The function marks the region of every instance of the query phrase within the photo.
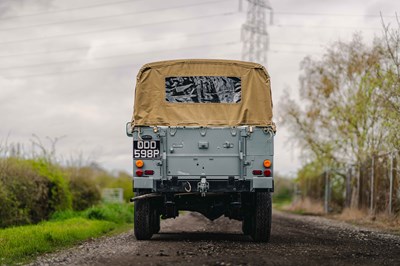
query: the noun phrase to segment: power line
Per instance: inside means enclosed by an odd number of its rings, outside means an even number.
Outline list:
[[[48,51],[42,51],[27,53],[14,54],[6,55],[0,55],[0,58],[13,57],[27,56],[32,55],[36,55],[54,53],[60,53],[73,51],[86,50],[93,47],[93,46],[80,46],[80,47],[65,49],[56,50]],[[133,41],[114,43],[102,45],[98,45],[94,46],[96,48],[101,47],[109,47],[121,45],[132,44],[140,44],[149,42],[166,41],[166,39],[164,38],[157,38],[159,39],[154,39],[143,41]],[[203,32],[199,32],[191,34],[187,34],[176,38],[180,38],[184,39],[188,37],[190,38],[204,35],[228,32],[238,31],[240,29],[228,29],[224,30],[215,31]]]
[[[122,65],[110,67],[105,67],[93,68],[77,70],[73,70],[58,72],[51,72],[39,74],[26,75],[14,76],[3,77],[7,79],[16,78],[28,78],[32,77],[49,76],[59,75],[71,73],[87,72],[91,71],[95,71],[104,70],[121,68],[132,67],[137,67],[143,65],[141,64],[136,64],[132,65],[131,64],[127,65]]]
[[[7,55],[0,55],[0,58],[16,57],[45,54],[54,53],[60,53],[73,51],[86,50],[89,48],[92,48],[92,46],[83,46],[74,48],[50,51],[42,51],[30,53],[15,54]],[[93,48],[104,47],[109,47],[121,45],[132,44],[141,44],[151,42],[165,41],[168,39],[162,38],[154,39],[145,41],[135,42],[134,41],[130,42],[125,42],[115,43],[103,45],[97,45]],[[214,31],[206,32],[202,32],[194,34],[188,34],[181,36],[176,37],[182,39],[197,37],[203,35],[214,34],[228,32],[238,31],[240,29],[226,29],[228,30]],[[321,47],[325,46],[323,44],[311,43],[306,43],[284,42],[270,42],[270,44],[281,45],[300,46]]]
[[[127,65],[123,65],[108,67],[104,67],[94,68],[75,70],[71,70],[59,72],[51,72],[38,74],[26,75],[13,76],[3,77],[8,79],[13,78],[31,78],[45,76],[52,76],[73,73],[97,71],[112,69],[124,68],[129,67],[137,67],[142,65],[144,64],[135,64],[133,65],[129,64]],[[306,52],[308,51],[294,51],[274,50],[270,50],[270,52],[275,53],[286,53],[303,55],[306,54],[316,54],[320,55],[323,53],[317,53],[314,51]],[[221,54],[221,56],[226,56],[237,55],[237,58],[240,58],[240,53],[231,53],[227,54]],[[175,49],[173,50],[178,50],[189,49],[188,46],[187,48],[183,48]],[[233,44],[238,44],[239,42],[235,43],[230,43]],[[220,45],[224,45],[222,44],[217,44]],[[148,53],[144,53],[142,54],[146,54]]]
[[[286,53],[301,54],[317,54],[322,55],[323,53],[312,51],[293,51],[277,50],[270,50],[270,52],[275,53]]]
[[[307,28],[324,29],[328,28],[333,29],[338,29],[355,30],[381,30],[381,28],[363,27],[356,27],[338,26],[319,26],[305,25],[294,25],[286,24],[288,25],[281,24],[277,25],[274,25],[278,27],[295,28]]]
[[[222,13],[195,17],[180,19],[171,20],[156,22],[140,24],[129,26],[116,27],[107,29],[103,29],[97,30],[87,31],[76,33],[63,34],[57,35],[26,39],[10,41],[2,42],[0,42],[0,45],[9,44],[29,42],[33,41],[49,39],[56,38],[72,36],[83,35],[94,33],[103,32],[108,32],[112,31],[128,29],[135,28],[152,25],[162,24],[169,23],[173,23],[185,21],[195,20],[214,17],[227,16],[237,14],[236,10],[235,12],[228,12]]]
[[[7,55],[0,55],[0,58],[25,56],[45,54],[54,53],[60,53],[73,51],[86,50],[89,48],[92,48],[92,46],[83,46],[74,48],[50,51],[42,51],[30,53],[15,54]],[[141,44],[149,42],[155,42],[167,40],[164,38],[160,38],[158,39],[154,39],[145,41],[135,42],[134,41],[130,42],[125,42],[115,43],[103,45],[97,45],[93,48],[104,47],[109,47],[121,45],[132,44]],[[228,32],[238,31],[240,29],[227,29],[227,30],[204,32],[192,34],[187,34],[182,36],[176,37],[183,39],[195,37],[203,35],[214,34]],[[270,44],[281,45],[303,46],[318,47],[323,47],[323,44],[311,43],[306,43],[284,42],[270,42]]]
[[[286,45],[301,46],[314,46],[323,47],[323,46],[322,42],[321,44],[315,43],[304,43],[288,42],[270,42],[270,44],[282,45]]]
[[[32,78],[44,76],[53,76],[66,74],[73,73],[88,72],[105,70],[132,67],[139,67],[143,65],[143,63],[141,64],[132,64],[115,66],[109,67],[105,67],[93,68],[77,70],[73,70],[58,72],[51,72],[38,74],[26,75],[15,76],[3,77],[8,79],[13,78]],[[233,55],[233,53],[228,53],[230,54],[222,54],[221,56]],[[241,54],[237,53],[235,53],[238,57],[239,59],[240,55]],[[178,50],[183,50],[181,49],[175,49]]]
[[[27,17],[37,16],[41,15],[58,13],[74,11],[79,10],[89,9],[106,6],[110,6],[123,4],[127,4],[137,2],[141,2],[145,0],[123,0],[125,1],[120,1],[105,3],[90,5],[72,8],[60,9],[46,11],[29,14],[24,14],[16,16],[12,16],[0,18],[0,20],[6,20],[17,19]],[[305,12],[304,13],[300,12],[280,11],[274,11],[274,14],[288,15],[303,16],[335,16],[358,17],[375,17],[380,18],[380,15],[372,14],[351,14],[329,13]],[[389,18],[396,18],[396,16],[382,16]]]
[[[236,42],[227,42],[219,43],[204,45],[191,46],[180,48],[169,49],[156,51],[152,51],[135,53],[122,54],[118,55],[108,56],[89,58],[91,59],[98,60],[107,60],[113,58],[125,57],[129,56],[153,53],[161,53],[173,51],[178,50],[184,50],[201,48],[225,45],[233,45],[241,43],[238,41],[234,41]],[[38,64],[9,67],[0,67],[1,70],[7,70],[24,68],[39,67],[54,65],[65,64],[75,63],[82,62],[82,60],[65,60],[63,61],[59,61],[55,62]]]
[[[119,1],[110,3],[106,3],[93,5],[79,7],[73,8],[62,9],[46,11],[36,13],[19,15],[17,16],[13,16],[0,18],[0,20],[5,20],[16,19],[24,17],[38,16],[40,15],[57,13],[73,11],[78,10],[88,9],[97,7],[115,5],[127,3],[138,2],[143,1],[145,0],[127,0],[129,1],[124,0],[126,1]]]
[[[72,73],[88,72],[105,70],[132,67],[139,67],[143,65],[143,64],[130,64],[126,65],[122,65],[110,67],[89,68],[89,69],[74,70],[58,72],[51,72],[39,74],[25,75],[3,77],[7,79],[14,78],[32,78],[46,76],[55,76]],[[303,55],[306,54],[315,54],[315,52],[297,51],[292,51],[274,50],[270,50],[270,52],[275,53],[287,53]],[[231,53],[227,54],[221,54],[221,56],[226,56],[237,55],[237,58],[240,58],[240,53]],[[322,53],[318,53],[319,55]]]
[[[225,2],[231,0],[223,0],[217,1],[213,0],[215,1],[210,1],[197,3],[195,4],[183,5],[172,7],[164,8],[160,8],[149,10],[144,11],[132,12],[125,13],[112,15],[89,18],[75,20],[67,21],[55,22],[51,23],[35,24],[26,26],[9,28],[0,28],[0,31],[7,31],[24,29],[36,27],[47,26],[57,25],[64,24],[81,22],[85,21],[89,21],[105,19],[109,18],[125,16],[132,15],[136,15],[150,13],[160,11],[170,10],[175,9],[191,7],[205,5],[215,3]]]
[[[380,15],[370,14],[363,14],[365,15],[357,14],[349,14],[329,13],[323,13],[305,12],[306,13],[296,12],[278,11],[274,11],[274,15],[276,14],[285,15],[304,16],[329,16],[352,17],[372,17],[381,18],[381,17]],[[390,18],[396,18],[396,16],[392,16],[388,15],[390,16],[381,16],[383,17]]]

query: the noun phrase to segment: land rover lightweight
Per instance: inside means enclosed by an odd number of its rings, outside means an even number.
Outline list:
[[[256,241],[268,241],[270,237],[271,223],[271,194],[274,190],[273,167],[275,125],[272,120],[272,100],[269,75],[263,66],[254,63],[226,60],[175,60],[145,64],[137,75],[132,122],[127,124],[127,135],[133,137],[133,178],[135,197],[131,200],[135,202],[134,215],[134,234],[138,240],[148,240],[160,230],[160,219],[176,218],[181,210],[199,212],[211,220],[224,216],[241,221],[243,233],[250,236]]]

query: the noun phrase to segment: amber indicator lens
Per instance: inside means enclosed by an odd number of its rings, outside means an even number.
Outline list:
[[[137,170],[136,172],[136,176],[140,177],[143,176],[143,171],[141,170]]]
[[[271,161],[269,160],[264,160],[263,165],[265,165],[263,166],[267,168],[271,167]]]
[[[264,171],[264,176],[269,177],[271,176],[271,171],[272,170],[268,169]]]
[[[262,175],[262,170],[254,170],[252,171],[253,175]]]
[[[141,160],[137,160],[136,163],[135,163],[138,168],[142,168],[144,166],[144,162]]]

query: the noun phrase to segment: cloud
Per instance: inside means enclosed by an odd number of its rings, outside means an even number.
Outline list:
[[[31,0],[3,0],[1,1],[0,2],[0,17],[3,17],[15,15],[19,13],[24,13],[22,12],[38,9],[46,9],[52,6],[53,1],[55,0],[36,0],[33,5]]]

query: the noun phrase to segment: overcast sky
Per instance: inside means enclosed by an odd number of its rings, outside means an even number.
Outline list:
[[[94,159],[108,170],[125,170],[131,172],[132,164],[132,150],[131,139],[125,136],[125,123],[131,119],[136,74],[141,65],[153,61],[182,58],[206,58],[241,59],[240,29],[246,18],[246,4],[240,13],[238,0],[172,0],[168,1],[156,0],[0,0],[0,143],[17,142],[28,146],[33,133],[45,140],[46,136],[53,138],[65,136],[57,145],[57,152],[64,157],[83,155],[87,158]],[[386,22],[393,22],[395,13],[400,11],[400,1],[394,0],[278,0],[270,0],[274,12],[273,25],[269,25],[270,43],[267,68],[271,75],[275,115],[278,131],[275,143],[275,169],[279,172],[292,175],[301,165],[298,149],[288,142],[288,132],[278,123],[286,118],[279,115],[279,102],[284,89],[288,88],[293,96],[297,98],[301,59],[308,55],[318,58],[331,43],[338,40],[347,41],[356,32],[361,32],[366,42],[371,42],[374,36],[381,36],[380,11]]]

